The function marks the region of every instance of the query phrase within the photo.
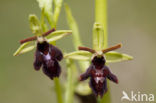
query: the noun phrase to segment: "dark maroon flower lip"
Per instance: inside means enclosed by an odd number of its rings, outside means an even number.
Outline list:
[[[90,77],[90,82],[89,84],[93,92],[96,96],[100,95],[102,97],[107,91],[107,79],[108,79],[116,83],[118,83],[118,80],[116,76],[112,73],[111,72],[109,68],[105,65],[105,60],[104,56],[98,57],[99,56],[94,56],[96,57],[93,57],[91,64],[87,70],[86,72],[81,75],[79,80],[81,81],[85,80]]]
[[[61,72],[61,68],[59,64],[59,60],[60,62],[63,58],[63,55],[61,51],[62,50],[60,50],[56,47],[50,44],[46,41],[42,41],[44,42],[38,42],[37,44],[37,48],[35,53],[35,57],[34,66],[35,70],[39,70],[41,67],[42,65],[42,69],[45,74],[46,75],[50,78],[53,79],[55,77],[59,77]]]

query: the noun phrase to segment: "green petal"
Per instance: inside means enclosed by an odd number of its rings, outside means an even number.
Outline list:
[[[72,52],[64,55],[64,58],[67,58],[75,60],[83,60],[87,61],[91,59],[92,54],[86,51],[74,51],[76,52]]]
[[[112,51],[105,54],[105,55],[107,63],[122,62],[120,61],[131,60],[133,59],[133,57],[126,54],[119,53],[117,52]]]
[[[34,42],[30,41],[32,42],[27,42],[21,45],[13,55],[16,56],[22,54],[23,54],[30,51],[34,49],[35,45]]]

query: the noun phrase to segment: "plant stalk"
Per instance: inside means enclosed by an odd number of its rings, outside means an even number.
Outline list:
[[[98,23],[102,24],[102,25],[104,28],[104,48],[107,48],[108,41],[107,38],[107,0],[95,0],[95,22]]]
[[[59,103],[63,103],[62,99],[62,95],[60,83],[59,78],[54,78],[55,89],[57,97],[57,102]]]
[[[103,34],[104,40],[104,48],[101,49],[106,49],[108,44],[108,39],[107,34],[108,36],[107,27],[107,0],[95,0],[95,22],[98,23],[102,24],[104,32],[104,36]],[[106,94],[104,94],[103,98],[101,100],[97,100],[100,101],[100,103],[111,103],[110,97],[110,93],[109,90]]]
[[[75,81],[74,77],[76,70],[75,72],[76,68],[75,65],[73,61],[74,60],[68,59],[66,59],[67,67],[68,71],[67,69],[67,81],[66,90],[65,94],[66,92],[65,97],[65,102],[63,103],[73,103],[74,95],[74,90],[75,86],[74,83],[75,85],[74,81]]]

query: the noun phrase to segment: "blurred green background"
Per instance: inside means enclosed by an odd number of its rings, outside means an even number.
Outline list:
[[[123,43],[123,47],[118,51],[126,53],[133,56],[134,60],[126,62],[110,64],[111,71],[118,76],[119,80],[119,84],[110,83],[111,87],[110,88],[112,99],[112,103],[121,103],[122,91],[127,91],[128,94],[132,90],[137,93],[139,91],[142,93],[152,93],[156,95],[156,54],[156,0],[108,0],[108,19],[109,45],[113,45],[119,43]],[[28,37],[33,36],[29,28],[28,16],[30,13],[34,13],[40,16],[40,10],[36,1],[37,0],[0,0],[0,103],[56,103],[56,97],[53,88],[53,82],[47,77],[43,75],[42,71],[36,72],[33,68],[33,52],[30,52],[23,55],[17,57],[13,57],[13,54],[19,46],[19,40]],[[67,0],[64,2],[67,2],[71,8],[73,14],[79,26],[81,36],[83,43],[87,46],[91,46],[92,38],[92,28],[94,21],[94,0]],[[71,44],[71,37],[67,37],[57,42],[57,46],[66,51],[69,52],[73,50],[73,46]],[[57,29],[68,29],[67,23],[66,21],[64,7],[62,10],[59,20],[58,27]],[[66,68],[62,62],[62,68],[65,72]]]

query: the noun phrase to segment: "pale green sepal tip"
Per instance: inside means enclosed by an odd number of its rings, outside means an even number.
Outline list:
[[[16,51],[13,55],[14,56],[16,56],[30,51],[34,49],[35,45],[33,45],[27,46],[31,43],[33,42],[25,42],[27,43],[22,44]]]
[[[125,54],[119,53],[114,51],[110,51],[112,52],[109,52],[105,54],[107,64],[108,63],[120,62],[128,60],[132,60],[134,58],[132,56]]]

